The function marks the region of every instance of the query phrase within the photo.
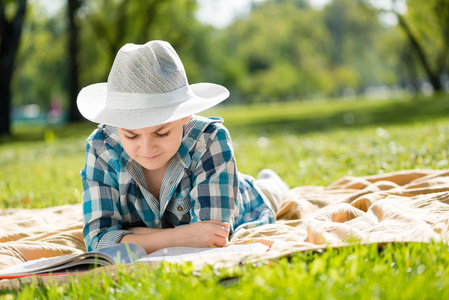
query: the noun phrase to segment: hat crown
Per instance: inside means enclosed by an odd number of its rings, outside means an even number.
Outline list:
[[[182,63],[175,51],[169,43],[162,41],[151,41],[143,45],[127,44],[120,49],[115,59],[108,78],[108,92],[114,92],[140,94],[161,94],[173,91],[188,85],[186,74]]]

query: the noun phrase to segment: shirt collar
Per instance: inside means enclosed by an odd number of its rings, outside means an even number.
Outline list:
[[[207,118],[195,115],[191,117],[191,118],[184,128],[184,133],[182,142],[178,150],[177,155],[181,163],[185,168],[189,168],[191,163],[191,159],[190,152],[194,147],[199,135],[204,132],[204,131],[211,123],[218,122],[222,123],[224,121],[220,118]]]

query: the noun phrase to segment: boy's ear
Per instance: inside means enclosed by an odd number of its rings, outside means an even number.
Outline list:
[[[184,118],[184,122],[183,125],[187,124],[191,118],[191,116],[186,117]]]

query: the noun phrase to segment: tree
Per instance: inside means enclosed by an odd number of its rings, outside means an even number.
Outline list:
[[[77,120],[80,115],[75,102],[81,86],[97,82],[105,81],[117,51],[124,43],[144,43],[151,39],[163,39],[171,42],[183,58],[183,62],[188,65],[188,71],[197,78],[201,76],[201,72],[193,62],[198,51],[190,45],[200,48],[204,46],[193,41],[202,38],[203,27],[195,20],[194,15],[196,2],[192,0],[134,1],[112,0],[68,0],[62,9],[50,14],[39,2],[34,1],[27,4],[26,22],[23,27],[21,41],[15,61],[11,84],[11,103],[9,107],[32,104],[36,104],[45,112],[55,103],[68,113],[70,121]],[[9,0],[7,12],[8,20],[11,20],[11,12],[15,12],[15,0]],[[10,120],[3,119],[5,123],[9,126]],[[1,108],[1,112],[10,110]]]
[[[27,5],[26,21],[24,25],[20,45],[17,56],[15,61],[13,79],[11,83],[11,89],[12,105],[18,107],[31,104],[36,104],[44,111],[50,108],[51,102],[56,103],[65,109],[69,106],[68,95],[68,75],[69,65],[68,52],[67,19],[66,14],[57,13],[59,14],[49,15],[37,2],[32,2]]]
[[[83,70],[81,74],[81,82],[87,84],[106,80],[114,59],[120,47],[127,43],[142,44],[150,40],[159,39],[169,41],[177,51],[182,53],[188,43],[193,43],[185,37],[191,28],[197,24],[194,14],[196,7],[196,1],[190,0],[153,0],[137,1],[115,0],[85,0],[80,11],[80,43],[84,45],[80,51],[80,66]]]
[[[332,44],[328,57],[329,61],[328,71],[330,72],[335,88],[335,96],[341,96],[348,89],[363,88],[367,86],[378,84],[379,76],[382,71],[382,65],[381,60],[376,56],[377,52],[376,46],[378,43],[378,34],[382,29],[379,23],[376,13],[361,0],[340,0],[338,1],[333,1],[326,5],[323,10],[323,18],[330,36]],[[373,54],[377,59],[372,59]]]
[[[242,100],[250,102],[259,101],[279,101],[309,97],[314,94],[327,92],[328,75],[325,71],[326,57],[330,45],[328,33],[322,21],[321,12],[312,9],[301,1],[288,0],[280,1],[265,1],[255,6],[248,17],[238,21],[226,29],[227,53],[222,57],[229,57],[229,62],[222,63],[226,71],[234,75],[234,80],[230,79],[228,85],[241,92]]]
[[[443,89],[441,79],[443,75],[447,70],[449,57],[449,1],[445,0],[430,0],[426,1],[410,0],[407,3],[407,13],[401,13],[397,5],[396,1],[393,1],[395,5],[392,10],[397,17],[399,26],[407,37],[411,46],[427,76],[434,90],[438,92]]]
[[[0,82],[0,134],[10,134],[10,122],[11,100],[11,85],[14,63],[20,42],[27,4],[27,0],[10,1],[4,0],[0,0]],[[16,5],[16,14],[11,16],[7,11]]]
[[[69,121],[71,122],[80,120],[81,116],[78,110],[76,102],[79,90],[78,75],[78,63],[77,59],[78,53],[78,29],[75,18],[77,12],[83,0],[68,0],[67,7],[68,18],[69,24],[68,28],[69,36],[68,48],[69,58],[68,91],[69,97]]]

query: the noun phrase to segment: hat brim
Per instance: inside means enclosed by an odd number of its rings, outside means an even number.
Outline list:
[[[96,123],[101,123],[130,130],[148,127],[167,123],[181,119],[211,108],[229,97],[229,91],[224,87],[220,85],[211,83],[201,83],[189,85],[194,95],[186,101],[166,106],[146,109],[113,109],[106,106],[107,83],[97,83],[86,87],[81,90],[78,96],[77,101],[78,108],[81,114],[87,119]]]

